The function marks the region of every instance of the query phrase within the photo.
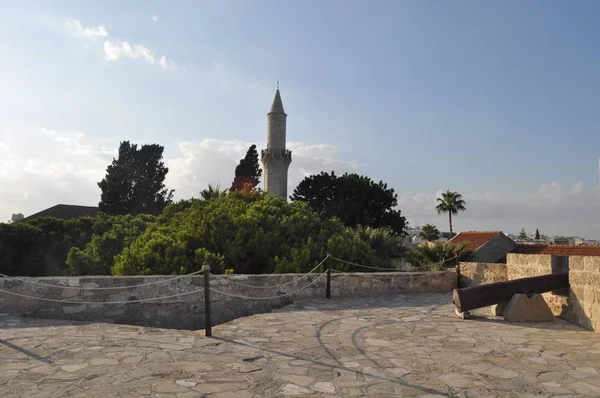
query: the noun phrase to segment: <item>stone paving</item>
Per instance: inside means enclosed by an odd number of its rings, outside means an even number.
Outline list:
[[[324,397],[594,397],[600,396],[600,333],[586,331],[562,320],[541,324],[511,324],[478,310],[472,320],[459,320],[454,315],[449,294],[408,294],[326,299],[304,299],[272,313],[243,318],[213,328],[213,338],[205,338],[202,331],[182,331],[121,325],[30,319],[0,313],[0,397],[198,397],[241,398],[291,396]]]

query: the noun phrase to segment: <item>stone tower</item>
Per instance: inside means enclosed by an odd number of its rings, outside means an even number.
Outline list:
[[[287,200],[288,169],[292,160],[291,155],[291,151],[286,150],[286,121],[287,115],[284,111],[279,89],[277,89],[270,111],[267,115],[267,122],[268,126],[267,137],[267,149],[261,151],[261,158],[264,170],[264,190],[270,194],[279,196]]]

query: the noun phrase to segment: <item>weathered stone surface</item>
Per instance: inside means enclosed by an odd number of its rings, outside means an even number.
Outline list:
[[[242,398],[287,396],[344,397],[533,397],[560,396],[597,397],[600,386],[600,334],[589,332],[558,318],[552,323],[515,324],[496,320],[486,322],[487,310],[474,311],[472,320],[464,321],[455,318],[449,294],[411,293],[325,299],[321,297],[298,299],[293,304],[270,313],[241,318],[213,328],[213,338],[205,338],[202,332],[158,329],[133,326],[24,318],[11,315],[0,318],[0,397],[42,397],[64,395],[79,397],[195,397]],[[234,365],[251,366],[259,369],[244,374],[234,370]],[[126,362],[135,358],[135,365]]]
[[[490,309],[491,315],[498,316],[502,316],[509,302],[510,301],[504,301],[497,304],[491,306]]]
[[[510,322],[552,322],[554,319],[552,312],[543,298],[540,294],[533,294],[530,298],[523,294],[515,294],[510,301],[503,313],[504,319]]]
[[[503,282],[508,280],[507,269],[507,265],[499,263],[487,263],[465,262],[460,262],[460,287],[470,287],[499,282]]]

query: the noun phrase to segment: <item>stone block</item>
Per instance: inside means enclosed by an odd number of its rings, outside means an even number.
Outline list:
[[[507,305],[508,305],[509,301],[503,301],[499,303],[491,306],[491,314],[495,316],[502,316],[505,310]]]
[[[584,270],[588,272],[599,273],[600,273],[600,257],[596,257],[586,256],[583,261],[584,263]]]
[[[569,298],[574,301],[580,302],[584,301],[584,288],[583,286],[571,285],[570,288]]]
[[[570,256],[569,259],[569,269],[572,270],[584,270],[584,257],[580,256]]]
[[[81,289],[72,287],[70,288],[65,288],[62,290],[61,297],[64,298],[70,298],[75,297],[79,295],[81,291]]]
[[[533,294],[531,298],[524,294],[514,294],[504,311],[504,319],[510,322],[549,322],[553,321],[554,317],[551,310],[546,302],[540,294]]]
[[[583,271],[570,271],[569,276],[569,283],[572,285],[577,285],[581,286],[589,284],[590,280],[590,273]]]
[[[591,286],[585,286],[584,288],[584,292],[583,299],[584,297],[584,302],[591,304],[595,303],[595,288]]]

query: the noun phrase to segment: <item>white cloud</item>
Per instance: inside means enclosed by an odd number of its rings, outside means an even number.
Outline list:
[[[45,161],[19,154],[5,142],[0,142],[0,220],[7,220],[12,213],[30,214],[59,203],[94,205],[99,201],[100,193],[97,183],[104,175],[106,167],[116,154],[116,149],[103,148],[80,132],[59,132],[43,128],[39,133],[40,145],[59,144],[63,149],[52,159]],[[498,190],[483,192],[468,192],[460,190],[467,203],[467,210],[453,219],[455,230],[500,230],[516,233],[522,228],[531,233],[538,227],[543,235],[580,235],[592,239],[600,239],[597,227],[600,223],[600,186],[591,187],[579,182],[569,185],[552,182],[530,192],[522,193]],[[180,143],[175,153],[167,151],[164,160],[169,168],[166,186],[176,190],[177,200],[196,196],[210,184],[219,184],[226,189],[231,184],[236,166],[252,142],[209,138],[198,141]],[[323,171],[350,172],[364,173],[359,162],[340,159],[335,146],[289,143],[293,160],[289,170],[289,195],[304,177]],[[407,194],[390,179],[387,183],[399,193],[399,208],[411,224],[433,223],[445,232],[448,228],[447,215],[438,215],[435,210],[435,199],[442,191]]]
[[[177,198],[185,198],[196,195],[210,184],[218,184],[227,189],[233,180],[235,168],[252,143],[234,140],[205,139],[198,142],[185,142],[178,145],[182,156],[168,160],[169,171],[167,185],[175,189]],[[292,152],[292,162],[289,169],[288,191],[290,195],[293,190],[304,177],[322,171],[351,172],[361,167],[357,162],[341,160],[337,158],[337,148],[330,145],[308,145],[300,143],[291,143],[287,145]],[[260,146],[258,148],[260,157]]]
[[[55,161],[42,161],[15,154],[7,143],[0,142],[0,220],[8,219],[12,213],[22,213],[28,215],[59,203],[90,205],[97,204],[101,195],[96,183],[104,177],[106,167],[117,153],[116,149],[109,150],[99,147],[81,132],[59,132],[48,129],[40,129],[38,139],[57,143],[62,147],[62,151],[55,155]],[[235,140],[223,140],[211,138],[195,142],[185,142],[178,144],[178,153],[165,153],[166,164],[169,168],[166,184],[169,188],[176,190],[176,199],[182,199],[196,196],[210,184],[219,184],[227,189],[233,180],[235,168],[252,143]],[[289,148],[293,150],[293,161],[289,170],[289,193],[307,175],[319,172],[323,170],[340,172],[353,171],[361,166],[355,162],[337,159],[337,148],[329,145],[309,145],[298,143],[291,143]],[[39,145],[48,145],[42,141]]]
[[[173,60],[167,58],[163,55],[164,56],[161,56],[159,63],[162,68],[165,69],[176,69],[177,66]]]
[[[111,61],[118,60],[122,58],[128,58],[136,60],[144,60],[152,65],[155,61],[155,52],[152,50],[141,44],[130,45],[127,41],[122,42],[118,40],[108,40],[104,42],[105,59]]]
[[[157,16],[153,16],[152,19],[154,22],[158,22],[159,21],[159,17]]]
[[[99,38],[107,37],[108,33],[107,29],[103,25],[88,27],[84,27],[79,20],[70,20],[65,23],[73,31],[76,36],[82,37],[88,39],[96,40]]]
[[[117,150],[110,150],[103,147],[99,149],[95,148],[84,135],[83,133],[74,131],[66,132],[58,132],[44,128],[40,129],[40,134],[44,136],[49,137],[64,147],[64,152],[69,154],[78,155],[82,155],[91,159],[104,162],[109,162],[113,157],[117,155]]]

